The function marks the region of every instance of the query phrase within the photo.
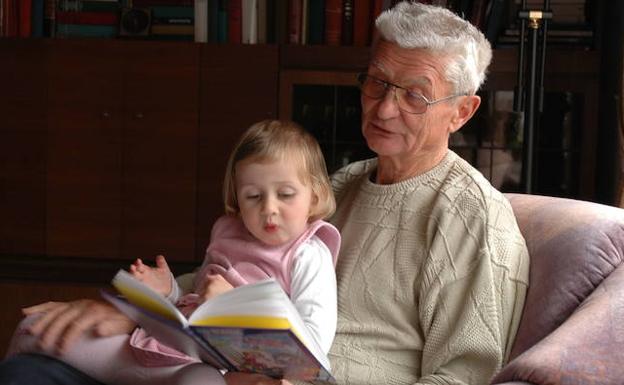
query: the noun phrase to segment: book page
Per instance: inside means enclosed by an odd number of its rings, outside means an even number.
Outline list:
[[[135,278],[129,273],[124,270],[119,270],[111,282],[114,287],[131,303],[139,307],[185,326],[188,324],[186,317],[165,297],[152,289]]]

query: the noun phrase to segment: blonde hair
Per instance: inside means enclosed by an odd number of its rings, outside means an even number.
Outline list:
[[[294,122],[274,120],[265,120],[254,124],[245,131],[234,148],[229,158],[224,179],[223,190],[225,209],[227,215],[237,215],[240,211],[236,195],[235,170],[237,163],[244,160],[251,160],[261,162],[278,160],[283,161],[289,160],[297,161],[301,167],[299,177],[304,185],[310,184],[314,199],[309,220],[325,219],[333,214],[336,204],[327,172],[325,161],[318,142],[310,133]]]

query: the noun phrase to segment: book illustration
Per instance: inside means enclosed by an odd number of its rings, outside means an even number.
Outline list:
[[[263,374],[276,378],[334,381],[329,371],[329,360],[310,335],[291,301],[278,283],[272,279],[238,287],[202,303],[187,319],[170,301],[141,282],[125,271],[120,270],[111,283],[123,297],[103,291],[102,296],[140,325],[150,334],[166,344],[193,357],[198,358],[219,369]]]

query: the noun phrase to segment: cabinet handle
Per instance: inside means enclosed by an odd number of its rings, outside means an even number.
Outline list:
[[[139,112],[135,114],[135,118],[138,119],[142,119],[144,117],[143,113]]]
[[[101,117],[105,119],[107,119],[111,117],[111,114],[109,112],[105,111],[103,113],[102,111]]]

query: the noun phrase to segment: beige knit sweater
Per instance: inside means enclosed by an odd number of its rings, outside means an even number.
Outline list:
[[[369,180],[376,167],[376,160],[357,162],[339,171],[332,178],[339,208],[331,221],[341,230],[342,244],[337,267],[338,289],[338,329],[330,354],[333,372],[339,384],[467,384],[484,385],[505,362],[519,322],[528,283],[528,253],[508,201],[488,183],[481,174],[450,150],[441,164],[425,174],[393,185],[377,185]]]

